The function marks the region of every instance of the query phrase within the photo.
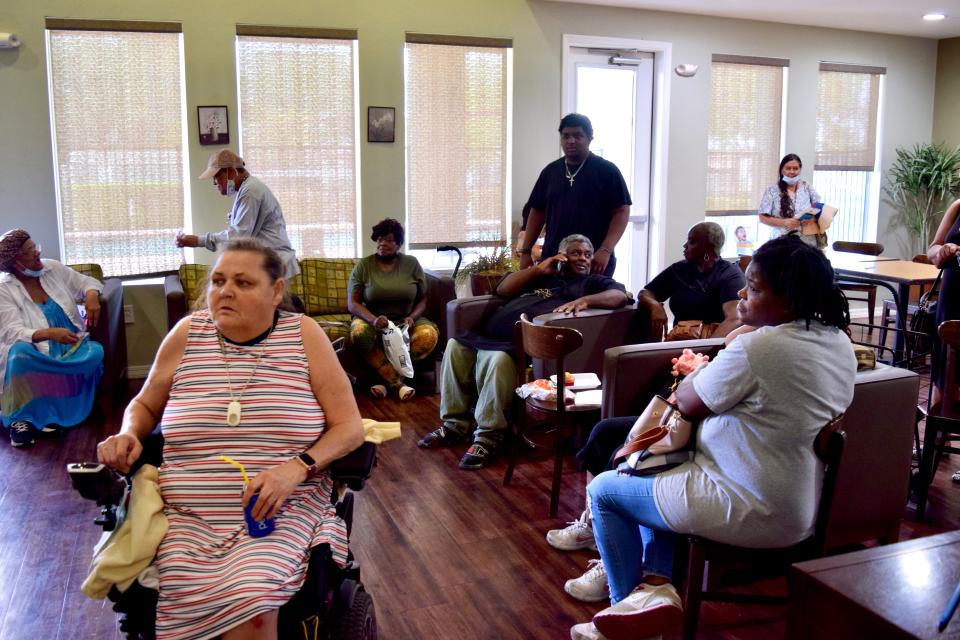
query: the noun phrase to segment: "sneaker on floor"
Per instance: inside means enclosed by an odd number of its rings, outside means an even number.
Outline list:
[[[464,437],[442,424],[441,426],[430,432],[418,441],[418,447],[427,449],[456,444],[462,441]]]
[[[488,465],[492,459],[494,452],[488,445],[480,444],[475,443],[469,447],[462,457],[459,463],[459,468],[463,469],[472,470],[480,469]]]
[[[567,551],[586,549],[596,549],[596,546],[592,526],[586,509],[577,520],[569,523],[567,527],[548,531],[546,537],[548,544],[557,549]]]
[[[31,424],[25,421],[14,421],[10,427],[10,438],[12,446],[18,448],[27,447],[34,444],[33,431]]]
[[[601,633],[611,640],[630,640],[658,635],[673,630],[682,623],[682,608],[681,599],[672,584],[654,585],[643,583],[624,599],[596,614],[593,619],[593,623]]]
[[[605,636],[600,633],[592,622],[588,622],[575,625],[571,628],[570,632],[571,640],[608,640]]]
[[[597,602],[609,599],[609,589],[606,572],[602,560],[596,559],[588,562],[588,570],[578,578],[567,580],[564,586],[564,591],[576,599],[585,602]]]

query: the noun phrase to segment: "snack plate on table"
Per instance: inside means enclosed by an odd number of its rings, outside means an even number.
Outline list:
[[[586,373],[574,373],[574,383],[571,385],[566,385],[566,388],[575,391],[581,390],[594,389],[601,386],[601,382],[598,376],[595,373],[590,372]],[[557,384],[557,375],[551,375],[550,378],[551,382],[555,385]]]

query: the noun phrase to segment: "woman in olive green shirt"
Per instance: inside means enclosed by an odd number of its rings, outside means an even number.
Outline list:
[[[408,400],[415,392],[387,360],[383,350],[380,334],[390,320],[398,326],[405,324],[409,329],[411,359],[416,362],[423,359],[433,352],[439,337],[437,326],[422,316],[427,306],[426,279],[423,270],[416,258],[398,253],[403,244],[404,232],[402,225],[395,219],[387,218],[375,225],[371,237],[377,245],[375,254],[360,259],[350,276],[348,288],[348,309],[353,315],[350,331],[350,340],[385,383],[372,385],[369,392],[376,398],[386,397],[389,388],[396,389],[400,400]]]

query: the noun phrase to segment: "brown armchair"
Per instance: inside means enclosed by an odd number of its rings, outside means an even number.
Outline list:
[[[100,265],[92,263],[68,265],[77,272],[97,279],[103,283],[104,287],[100,296],[101,312],[99,323],[90,333],[90,338],[100,344],[104,351],[104,371],[99,388],[113,395],[126,391],[127,369],[127,354],[122,281],[118,278],[104,278]]]
[[[532,320],[533,324],[572,328],[580,331],[584,338],[583,345],[564,359],[567,370],[579,373],[593,372],[599,376],[603,369],[603,354],[606,349],[636,341],[634,333],[634,316],[637,310],[634,303],[615,310],[599,309],[589,309],[574,316],[566,314],[541,314]],[[446,315],[447,337],[455,337],[478,327],[482,321],[508,301],[495,295],[462,297],[447,303]],[[533,369],[535,378],[545,378],[556,373],[552,364],[534,358]]]

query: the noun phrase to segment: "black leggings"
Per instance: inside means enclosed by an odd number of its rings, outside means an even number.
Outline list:
[[[594,426],[585,444],[576,456],[582,467],[595,476],[605,471],[613,468],[613,457],[617,450],[623,445],[632,426],[637,421],[637,416],[611,418],[602,420]]]

